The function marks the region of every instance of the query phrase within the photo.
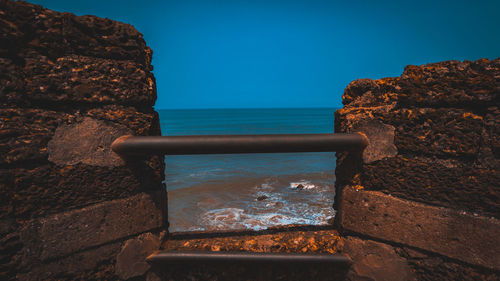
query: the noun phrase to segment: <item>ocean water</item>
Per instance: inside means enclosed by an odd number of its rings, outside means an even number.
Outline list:
[[[166,182],[169,200],[168,204],[170,228],[170,232],[197,231],[215,231],[237,229],[246,229],[259,230],[274,226],[294,224],[321,225],[333,217],[335,153],[286,153],[166,156]],[[162,135],[205,135],[228,134],[290,134],[313,133],[333,133],[334,115],[335,109],[322,108],[310,109],[292,109],[214,109],[192,110],[159,110]]]

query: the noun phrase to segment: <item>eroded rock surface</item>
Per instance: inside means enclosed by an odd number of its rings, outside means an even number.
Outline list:
[[[101,121],[86,117],[83,121],[75,124],[59,126],[54,135],[47,145],[49,155],[48,160],[59,165],[74,165],[80,163],[93,166],[109,166],[109,167],[125,165],[125,161],[118,155],[111,150],[111,145],[113,141],[122,136],[130,134],[129,130],[110,126]]]
[[[393,260],[391,272],[406,272],[410,268],[409,280],[414,277],[418,280],[496,280],[500,274],[500,257],[497,245],[500,213],[500,155],[497,150],[500,137],[500,58],[492,60],[482,59],[475,61],[449,61],[418,66],[407,66],[400,77],[375,80],[362,79],[351,82],[345,90],[343,97],[344,108],[337,111],[335,117],[335,132],[341,133],[358,131],[373,139],[372,144],[379,143],[379,149],[368,149],[362,153],[338,153],[336,173],[336,205],[339,209],[337,214],[336,223],[342,231],[363,242],[356,243],[362,250],[366,241],[377,240],[383,248],[389,247],[385,254],[377,254],[372,257],[384,257],[377,261],[362,255],[354,263],[351,278],[358,280],[385,280],[383,276],[373,278],[379,273],[366,267],[369,263],[383,265],[386,260]],[[406,260],[404,267],[393,251]],[[387,150],[389,142],[395,149]],[[382,130],[383,126],[392,130]]]
[[[117,261],[115,269],[118,276],[125,280],[131,279],[131,278],[144,275],[151,267],[146,261],[146,257],[159,249],[160,247],[161,238],[157,235],[150,233],[145,233],[133,239],[127,240],[117,256]]]
[[[337,165],[337,183],[362,186],[367,189],[378,190],[408,199],[440,206],[455,208],[500,218],[500,155],[499,151],[500,127],[500,57],[494,60],[482,59],[475,61],[449,61],[418,66],[407,66],[401,77],[387,78],[376,80],[362,79],[351,82],[345,90],[343,97],[344,108],[337,111],[335,117],[335,132],[350,132],[365,124],[378,123],[394,128],[393,143],[396,149],[387,154],[393,157],[367,158],[364,154],[365,164],[361,167],[354,167],[344,154],[339,154]],[[392,135],[384,133],[376,133],[377,138],[383,136],[390,144]],[[348,173],[355,170],[355,176]]]
[[[0,201],[0,272],[1,280],[118,280],[114,271],[115,259],[122,241],[144,232],[163,227],[165,221],[164,164],[163,157],[157,156],[128,163],[112,153],[109,146],[113,140],[124,134],[141,135],[161,135],[158,116],[152,107],[156,98],[156,87],[151,64],[152,53],[139,32],[130,25],[92,16],[81,16],[53,11],[21,1],[0,0]],[[145,194],[161,194],[154,200],[149,200],[147,206],[139,204]],[[134,227],[125,225],[133,222]],[[141,208],[142,213],[133,208]]]

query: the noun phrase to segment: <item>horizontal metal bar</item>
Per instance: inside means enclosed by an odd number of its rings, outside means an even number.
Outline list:
[[[208,135],[186,136],[123,136],[114,141],[111,147],[117,153],[124,156],[131,156],[161,154],[172,155],[209,154],[261,153],[309,152],[327,152],[353,150],[362,150],[368,143],[367,138],[359,134],[270,134],[266,135]]]
[[[335,264],[341,266],[349,266],[351,263],[350,259],[344,256],[339,255],[317,254],[292,254],[270,253],[246,253],[224,252],[158,252],[151,255],[146,260],[151,263],[159,263],[172,264],[187,263],[191,264],[200,263],[225,263],[229,262],[238,263],[287,263],[285,264],[296,263],[300,265],[306,263],[322,263]]]

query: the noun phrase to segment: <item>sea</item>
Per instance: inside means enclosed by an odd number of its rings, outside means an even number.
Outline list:
[[[315,153],[226,154],[165,156],[165,181],[168,193],[169,232],[248,230],[260,230],[275,226],[290,225],[323,225],[336,215],[333,208],[336,158],[334,153]],[[333,133],[335,108],[288,108],[286,109],[197,109],[159,110],[162,134],[167,136],[186,135],[253,134],[286,134]]]

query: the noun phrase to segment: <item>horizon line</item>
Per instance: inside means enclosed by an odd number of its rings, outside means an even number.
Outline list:
[[[155,108],[155,110],[202,110],[221,109],[339,109],[342,107],[219,107],[214,107],[210,108]]]

